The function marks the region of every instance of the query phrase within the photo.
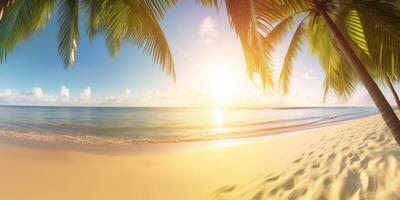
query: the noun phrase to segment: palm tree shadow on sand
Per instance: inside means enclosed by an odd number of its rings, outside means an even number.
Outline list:
[[[362,131],[357,130],[357,132],[351,128],[341,130],[337,135],[325,134],[318,143],[309,144],[307,151],[303,153],[282,171],[278,173],[266,173],[265,175],[258,177],[250,183],[245,185],[239,185],[235,184],[223,186],[212,193],[211,199],[249,199],[253,200],[270,199],[369,199],[400,199],[400,161],[400,149],[386,127],[385,129],[382,123],[379,127],[378,122],[370,124],[366,122],[361,124]],[[360,133],[359,135],[353,133]]]

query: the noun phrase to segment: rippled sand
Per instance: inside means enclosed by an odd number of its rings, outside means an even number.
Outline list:
[[[81,149],[58,148],[57,150],[49,148],[43,149],[21,145],[8,144],[1,140],[0,151],[0,199],[20,200],[25,199],[93,199],[100,200],[113,199],[126,200],[130,199],[179,200],[230,199],[234,200],[289,199],[400,199],[400,147],[395,143],[379,115],[338,125],[300,132],[226,141],[173,144],[134,144],[130,150],[115,153],[111,148],[100,148],[95,152],[87,152]],[[138,149],[146,149],[145,154]]]
[[[334,130],[322,129],[325,130],[316,136],[320,138],[316,141],[305,145],[303,149],[298,149],[302,153],[284,168],[275,172],[271,172],[267,169],[263,175],[252,181],[245,184],[231,184],[220,188],[214,192],[213,199],[250,199],[254,200],[269,199],[391,199],[396,200],[400,199],[400,149],[379,117],[374,117],[348,127]]]

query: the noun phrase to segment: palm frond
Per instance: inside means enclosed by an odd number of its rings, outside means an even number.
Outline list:
[[[305,27],[304,19],[303,19],[298,26],[291,40],[286,54],[284,59],[284,63],[281,71],[280,76],[279,82],[282,87],[284,93],[287,93],[289,89],[290,79],[292,72],[293,67],[293,63],[297,55],[300,50],[304,40],[306,31]]]
[[[351,5],[354,9],[358,11],[361,18],[366,17],[378,27],[375,27],[381,29],[384,31],[394,35],[397,37],[400,37],[400,8],[397,1],[393,1],[371,0],[361,0],[357,1],[354,1]]]
[[[312,1],[306,0],[276,0],[281,2],[281,4],[287,6],[293,12],[298,12],[310,9],[312,8]]]
[[[337,96],[341,97],[343,100],[347,100],[348,98],[355,90],[357,81],[354,79],[354,75],[352,69],[347,62],[343,60],[342,62],[336,64],[332,62],[326,67],[325,78],[323,83],[324,93],[324,101],[327,100],[331,93],[333,93]]]
[[[79,0],[58,0],[58,29],[57,33],[58,39],[58,51],[63,61],[64,65],[67,67],[76,63],[76,54],[80,36],[79,31],[78,23],[79,11]]]
[[[178,0],[144,0],[144,4],[146,4],[147,9],[156,16],[158,20],[164,19],[163,18],[166,12],[167,11],[172,7],[176,5],[177,1]],[[215,1],[216,4],[217,2],[217,0],[213,0]]]
[[[271,68],[272,62],[269,55],[265,53],[265,47],[262,42],[262,35],[258,32],[257,28],[260,23],[256,17],[258,16],[256,8],[258,1],[254,0],[247,1],[225,0],[227,12],[230,20],[231,27],[234,29],[240,40],[245,57],[247,68],[248,73],[251,74],[255,71],[259,75],[263,89],[269,88],[273,88],[273,77]]]
[[[102,16],[103,11],[107,2],[108,1],[102,0],[80,0],[81,4],[80,6],[85,14],[86,18],[86,31],[90,40],[92,40],[97,34],[99,30],[101,24]]]
[[[197,2],[204,6],[209,7],[214,7],[219,8],[220,6],[221,0],[196,0],[196,2]]]
[[[159,22],[163,17],[168,9],[176,4],[177,0],[159,0],[155,1],[149,0],[107,0],[103,1],[99,0],[83,0],[84,4],[84,9],[88,15],[87,24],[87,32],[92,39],[98,32],[103,32],[106,39],[106,45],[111,56],[118,57],[121,46],[124,41],[128,41],[142,49],[147,54],[153,57],[155,63],[159,65],[161,69],[167,72],[175,81],[175,72],[173,60],[167,41],[161,28]]]
[[[3,17],[5,12],[8,12],[9,7],[11,7],[15,2],[15,0],[4,0],[0,2],[0,21],[1,21]]]
[[[254,2],[254,6],[257,22],[258,27],[257,28],[261,31],[263,35],[268,35],[270,31],[274,28],[276,23],[279,23],[289,16],[295,15],[292,10],[289,9],[289,7],[276,0],[253,0]]]
[[[323,84],[324,94],[324,101],[327,100],[330,94],[335,94],[343,99],[347,99],[353,92],[359,80],[355,77],[353,73],[352,68],[349,64],[345,58],[344,60],[340,49],[337,46],[335,40],[331,36],[329,31],[326,26],[324,22],[321,18],[317,18],[313,24],[308,27],[309,44],[311,53],[316,56],[317,56],[323,69],[325,73],[325,76]]]
[[[365,36],[362,23],[358,13],[356,10],[350,10],[348,13],[345,25],[346,25],[347,31],[347,35],[349,36],[350,40],[351,41],[352,41],[368,55],[370,55],[368,48],[368,45]]]
[[[6,60],[7,54],[10,54],[17,45],[30,37],[36,32],[41,30],[48,24],[55,2],[54,0],[39,0],[35,1],[23,0],[15,1],[11,6],[7,8],[7,12],[4,12],[2,20],[0,22],[0,64]]]
[[[118,56],[121,44],[125,41],[129,41],[140,48],[142,48],[145,53],[152,56],[155,63],[159,64],[161,69],[167,72],[175,81],[175,71],[172,56],[167,41],[161,28],[159,22],[160,13],[156,14],[165,8],[165,4],[160,4],[162,6],[159,9],[153,8],[159,4],[153,3],[151,8],[146,4],[144,0],[139,0],[135,2],[124,0],[114,0],[110,3],[106,3],[100,14],[102,15],[98,30],[104,32],[106,39],[106,44],[111,55],[114,56]],[[172,0],[168,5],[172,5],[176,1]]]
[[[291,15],[283,20],[270,31],[266,36],[263,41],[264,44],[269,52],[272,52],[278,43],[279,43],[284,39],[286,34],[292,29],[295,24],[297,17],[296,15]]]
[[[160,26],[160,25],[155,16],[145,5],[141,5],[137,12],[139,13],[139,18],[135,19],[134,16],[137,16],[137,13],[131,13],[132,20],[129,24],[129,28],[127,33],[127,37],[133,42],[141,48],[143,48],[144,52],[152,56],[155,63],[159,64],[161,69],[167,72],[174,80],[176,79],[175,72],[174,64],[171,52],[163,31]],[[139,21],[147,23],[145,24],[141,24],[141,27],[135,26]]]
[[[363,28],[357,32],[358,36],[364,34],[369,56],[370,54],[372,60],[392,77],[400,77],[400,59],[398,55],[400,55],[400,9],[398,5],[396,5],[394,1],[385,1],[371,0],[358,1],[352,6],[357,11]]]

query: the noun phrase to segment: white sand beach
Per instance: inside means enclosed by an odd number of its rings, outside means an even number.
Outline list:
[[[130,148],[116,151],[98,146],[91,150],[75,148],[62,148],[62,144],[42,145],[46,148],[20,143],[10,142],[3,138],[0,147],[0,199],[15,200],[80,199],[84,200],[119,199],[123,200],[140,199],[190,200],[203,199],[251,199],[255,200],[266,199],[400,199],[400,147],[394,142],[380,115],[351,121],[337,125],[300,132],[225,141],[198,142],[181,144],[148,144],[134,145]]]

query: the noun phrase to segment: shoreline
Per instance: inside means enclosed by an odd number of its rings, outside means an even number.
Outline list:
[[[0,144],[0,154],[2,158],[0,165],[0,199],[12,199],[16,200],[35,199],[94,199],[98,200],[119,199],[177,200],[232,199],[398,199],[400,195],[400,149],[389,132],[380,116],[376,115],[332,126],[274,135],[223,141],[215,141],[184,143],[131,145],[134,148],[119,150],[98,148],[94,151],[86,151],[66,149],[36,148],[6,144]]]
[[[276,136],[296,134],[326,128],[338,126],[356,121],[378,116],[380,113],[372,115],[338,121],[311,127],[303,126],[297,129],[292,127],[286,127],[279,129],[268,130],[266,133],[260,133],[241,135],[215,135],[214,137],[200,138],[195,138],[191,139],[187,138],[180,138],[160,139],[160,140],[145,138],[141,139],[128,137],[129,136],[111,136],[75,135],[48,133],[28,132],[21,132],[0,130],[0,144],[7,145],[13,145],[22,147],[42,149],[67,150],[110,153],[135,151],[146,152],[149,146],[155,146],[160,147],[164,150],[170,149],[169,146],[183,146],[177,149],[185,149],[184,146],[203,146],[209,143],[219,143],[225,141],[236,141],[233,143],[247,143],[252,141]]]
[[[23,137],[23,135],[18,135],[19,137],[6,136],[0,132],[0,145],[5,145],[37,149],[63,151],[70,151],[85,152],[99,154],[108,154],[112,155],[125,154],[141,155],[142,154],[153,154],[177,152],[195,152],[220,146],[229,146],[240,145],[263,141],[281,137],[285,137],[302,134],[306,134],[310,132],[315,132],[324,129],[334,128],[338,126],[344,126],[353,124],[354,122],[366,120],[370,118],[379,117],[380,113],[374,115],[368,116],[345,120],[318,127],[308,128],[299,130],[285,131],[284,130],[274,133],[268,133],[252,135],[248,135],[240,137],[228,138],[220,138],[196,140],[167,141],[165,142],[148,142],[126,143],[79,143],[71,141],[60,140],[44,141],[45,140],[29,139],[32,137]],[[68,138],[73,139],[83,137],[95,138],[96,140],[109,137],[99,136],[75,136],[51,134],[43,134],[52,136],[58,139]],[[125,139],[123,138],[110,136],[111,139]],[[32,133],[33,134],[28,136],[40,136],[40,134]]]

